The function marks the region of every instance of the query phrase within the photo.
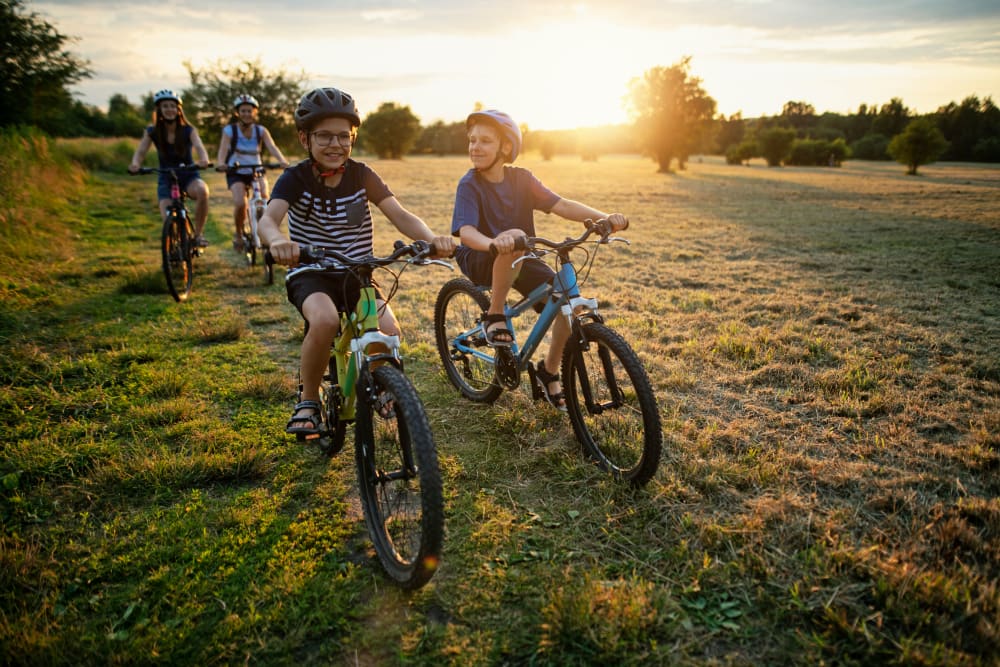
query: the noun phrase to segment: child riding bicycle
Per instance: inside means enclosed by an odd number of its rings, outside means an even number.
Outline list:
[[[468,150],[473,167],[460,180],[457,188],[451,232],[462,241],[455,253],[455,258],[463,273],[476,285],[491,285],[490,307],[482,316],[483,336],[492,347],[509,347],[513,341],[512,332],[506,328],[505,301],[512,286],[522,294],[527,294],[540,285],[552,280],[555,272],[545,263],[533,257],[523,261],[513,268],[512,263],[525,252],[515,249],[515,238],[535,235],[533,211],[539,210],[578,222],[608,218],[616,232],[628,227],[628,219],[621,213],[608,214],[576,201],[563,198],[547,188],[527,169],[505,165],[515,160],[521,150],[522,138],[520,128],[507,113],[495,110],[472,112],[467,118]],[[570,330],[566,318],[556,318],[547,357],[535,368],[545,396],[552,407],[565,411],[565,400],[558,371],[560,361]]]
[[[226,172],[227,186],[232,194],[234,207],[234,225],[233,248],[239,253],[244,252],[244,228],[247,215],[247,195],[252,190],[253,170],[233,168],[236,164],[249,165],[262,163],[261,148],[265,146],[274,159],[284,168],[290,165],[266,128],[256,123],[259,106],[257,99],[247,94],[240,94],[233,100],[234,119],[223,128],[216,164],[218,170]],[[267,183],[265,178],[262,185],[262,196],[267,200]]]
[[[339,330],[339,312],[352,310],[360,295],[360,286],[352,274],[323,271],[319,265],[297,266],[300,245],[315,245],[357,258],[373,253],[373,225],[368,202],[374,203],[396,228],[410,239],[432,242],[439,256],[451,256],[455,242],[448,236],[436,236],[419,217],[405,209],[374,170],[350,157],[361,119],[353,97],[335,87],[316,88],[302,97],[294,114],[299,140],[310,157],[284,172],[277,180],[260,224],[261,242],[269,247],[275,262],[292,267],[285,276],[288,298],[300,312],[308,325],[301,349],[300,370],[301,394],[285,432],[305,437],[317,435],[321,427],[319,388],[329,360],[331,344]],[[399,326],[390,308],[379,298],[380,328],[386,334],[399,335]],[[289,238],[285,238],[278,225],[287,213]]]
[[[196,164],[203,169],[209,165],[208,155],[196,129],[186,122],[181,97],[167,88],[154,94],[153,124],[146,127],[127,170],[134,174],[138,172],[150,147],[156,145],[160,169]],[[186,171],[182,170],[177,172],[180,188],[195,201],[194,227],[198,246],[203,247],[209,245],[203,234],[208,212],[209,188],[195,170]],[[165,218],[172,200],[170,194],[171,183],[168,173],[160,173],[157,190],[161,219]],[[193,160],[192,150],[197,153],[197,161]]]

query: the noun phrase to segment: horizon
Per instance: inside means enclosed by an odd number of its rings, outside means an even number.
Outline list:
[[[198,71],[223,61],[259,61],[266,72],[305,73],[307,86],[334,85],[355,95],[364,116],[386,101],[408,106],[423,124],[460,122],[476,103],[505,110],[529,129],[555,131],[630,123],[624,103],[630,82],[654,67],[668,67],[691,55],[690,74],[717,103],[717,113],[751,118],[779,115],[786,101],[802,101],[823,113],[854,114],[861,104],[878,107],[897,97],[916,115],[969,97],[992,98],[1000,89],[1000,8],[966,0],[947,4],[916,0],[891,9],[855,0],[814,3],[807,8],[789,0],[752,0],[694,3],[679,0],[629,0],[607,8],[588,3],[512,0],[504,13],[479,2],[390,0],[358,10],[354,4],[308,0],[291,9],[253,0],[235,5],[217,0],[179,0],[169,6],[122,5],[108,0],[60,0],[26,5],[73,40],[66,49],[89,62],[95,76],[69,87],[81,101],[105,109],[112,94],[123,94],[135,105],[146,94],[162,88],[185,89],[191,86],[184,61]],[[341,54],[348,54],[351,63],[340,76]]]

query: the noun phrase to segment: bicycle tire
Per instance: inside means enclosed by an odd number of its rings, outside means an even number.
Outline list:
[[[319,448],[324,455],[330,458],[342,451],[346,438],[346,422],[340,419],[338,412],[339,408],[339,402],[338,397],[340,389],[332,384],[331,375],[327,374],[320,386],[320,396],[321,412],[324,416],[325,422],[324,432],[320,439]],[[331,360],[331,367],[335,362]]]
[[[426,584],[438,568],[443,540],[444,520],[441,479],[437,456],[428,418],[414,387],[400,369],[388,363],[372,370],[359,388],[355,428],[357,473],[362,507],[368,530],[383,568],[391,579],[405,589],[416,589]],[[375,397],[386,391],[392,398],[392,415],[386,418],[375,409]]]
[[[193,257],[192,252],[195,239],[184,212],[170,208],[164,223],[161,238],[162,267],[169,292],[177,302],[185,301],[190,294],[193,282]]]
[[[251,201],[250,207],[251,223],[251,235],[254,240],[254,248],[255,254],[254,263],[256,263],[256,253],[259,247],[263,255],[263,247],[258,245],[260,243],[259,230],[259,221],[264,212],[264,208],[262,204],[256,203],[262,200],[255,199]],[[274,281],[274,272],[273,265],[263,262],[266,285],[272,285]]]
[[[489,360],[460,351],[451,343],[460,333],[474,328],[482,313],[489,308],[489,300],[485,293],[466,278],[454,278],[443,285],[436,299],[434,320],[435,336],[440,357],[448,379],[467,399],[475,402],[492,403],[499,397],[504,389],[496,382],[493,352],[481,334],[477,333],[466,341],[467,345],[482,351],[489,356]]]
[[[638,356],[619,334],[601,323],[590,322],[576,330],[567,345],[562,362],[562,372],[567,410],[575,435],[582,445],[584,454],[617,479],[624,480],[637,487],[645,485],[657,471],[662,449],[662,427],[654,393],[647,374]]]

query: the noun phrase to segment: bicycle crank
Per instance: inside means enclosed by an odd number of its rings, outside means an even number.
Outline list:
[[[520,373],[517,360],[510,348],[504,347],[496,347],[495,366],[495,375],[499,383],[506,388],[512,390],[517,388],[520,384]]]

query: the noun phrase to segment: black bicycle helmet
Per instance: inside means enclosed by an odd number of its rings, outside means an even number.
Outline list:
[[[295,123],[298,130],[306,131],[315,125],[315,123],[326,118],[339,117],[349,120],[355,127],[360,126],[361,122],[360,116],[352,96],[336,88],[329,87],[315,89],[307,93],[301,98],[298,106],[294,113]]]

